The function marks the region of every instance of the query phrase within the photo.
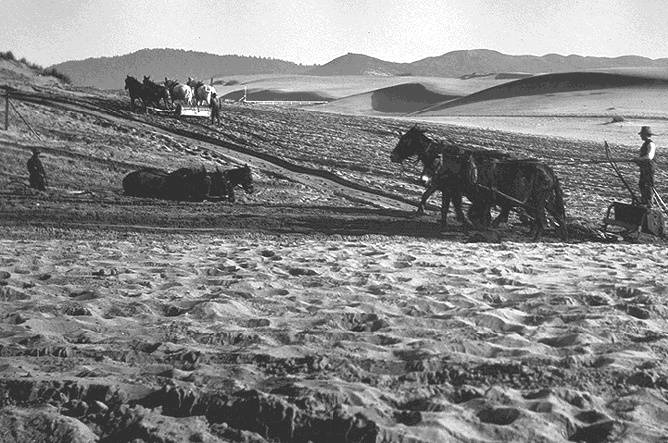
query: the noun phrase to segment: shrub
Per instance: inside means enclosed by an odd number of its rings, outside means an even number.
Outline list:
[[[0,50],[0,59],[12,61],[17,61],[23,64],[42,75],[54,77],[58,79],[67,84],[71,84],[71,80],[69,76],[63,73],[58,71],[54,68],[48,68],[46,69],[39,65],[35,63],[30,62],[24,56],[18,61],[12,51],[2,52]]]
[[[59,71],[54,68],[50,68],[42,70],[42,75],[44,75],[54,77],[60,80],[64,83],[69,84],[71,84],[71,80],[69,76]]]
[[[16,59],[12,51],[9,51],[5,52],[0,52],[0,58],[6,60],[12,61],[16,61]]]

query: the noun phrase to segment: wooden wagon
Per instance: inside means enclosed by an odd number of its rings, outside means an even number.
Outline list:
[[[146,108],[149,113],[156,115],[160,115],[180,117],[199,117],[210,118],[211,114],[211,110],[208,106],[196,107],[187,106],[183,106],[177,103],[174,109],[162,109],[151,107]]]

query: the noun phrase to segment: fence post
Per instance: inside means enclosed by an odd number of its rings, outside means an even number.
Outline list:
[[[5,131],[7,131],[9,127],[9,98],[10,94],[8,88],[5,88]]]

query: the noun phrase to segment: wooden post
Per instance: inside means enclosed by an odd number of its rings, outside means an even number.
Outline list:
[[[9,89],[6,88],[5,91],[5,131],[7,131],[9,127],[9,98],[10,94],[9,93]]]

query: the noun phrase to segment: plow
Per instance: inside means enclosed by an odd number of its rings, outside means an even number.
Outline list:
[[[619,160],[613,159],[609,145],[605,142],[605,148],[607,160],[631,197],[631,203],[613,201],[608,208],[603,221],[603,232],[620,235],[625,238],[638,239],[641,233],[645,233],[657,236],[663,237],[665,229],[664,216],[668,216],[668,208],[664,201],[653,187],[652,192],[652,206],[641,205],[635,193],[619,169],[617,162],[622,161],[630,162],[627,160]]]

